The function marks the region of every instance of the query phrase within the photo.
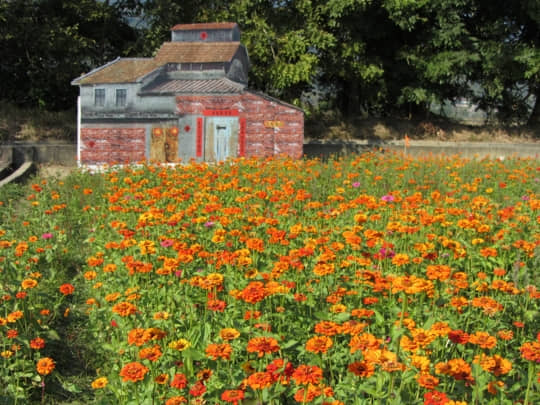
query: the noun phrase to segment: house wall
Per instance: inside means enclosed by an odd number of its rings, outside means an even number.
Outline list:
[[[138,83],[133,84],[123,83],[117,84],[84,85],[80,87],[80,93],[83,119],[106,114],[116,117],[128,116],[135,114],[143,114],[147,116],[153,113],[165,113],[174,112],[176,106],[174,96],[165,96],[164,95],[139,97],[138,93],[141,89],[141,85]],[[127,93],[126,101],[126,105],[122,107],[116,107],[116,89],[126,89]],[[102,106],[95,106],[95,89],[105,89],[105,104]]]
[[[172,31],[171,35],[172,41],[193,42],[217,42],[240,41],[240,31],[237,26],[231,29],[202,29],[182,30]]]
[[[237,110],[239,120],[245,119],[245,156],[269,156],[283,154],[296,158],[302,157],[303,151],[304,116],[302,111],[269,98],[255,93],[246,92],[238,95],[209,96],[183,95],[176,98],[178,113],[194,122],[194,117],[205,117],[205,111],[214,110]],[[240,155],[240,143],[237,150],[237,155]],[[276,126],[270,126],[273,122]]]
[[[141,162],[146,160],[147,141],[148,125],[143,125],[135,126],[127,124],[100,124],[86,126],[81,129],[80,141],[78,146],[80,150],[81,163],[85,165],[122,164],[129,162],[132,163]]]
[[[153,129],[177,127],[178,136],[176,158],[186,162],[192,159],[201,160],[212,160],[213,155],[209,146],[212,142],[212,122],[222,116],[231,116],[233,133],[232,141],[237,149],[230,156],[265,157],[284,154],[294,158],[300,158],[303,154],[303,143],[304,117],[302,111],[273,99],[254,93],[246,92],[241,94],[212,96],[183,95],[176,97],[176,116],[161,119],[147,120],[138,120],[127,118],[112,118],[108,120],[91,119],[83,120],[79,144],[81,164],[92,165],[135,163],[150,160],[155,154],[155,144],[152,140]],[[199,144],[203,154],[197,153],[197,127],[200,127],[204,138]]]

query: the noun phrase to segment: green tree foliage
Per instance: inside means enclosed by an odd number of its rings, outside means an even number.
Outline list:
[[[0,4],[0,47],[2,54],[0,61],[0,99],[12,101],[19,105],[38,106],[49,109],[65,109],[73,106],[77,91],[69,82],[81,74],[126,52],[136,38],[134,31],[125,21],[121,13],[123,7],[130,4],[118,2],[113,6],[107,1],[103,2],[90,0],[4,0]]]
[[[531,102],[540,98],[540,3],[536,0],[287,0],[67,0],[5,0],[0,3],[0,46],[5,56],[0,60],[0,77],[5,85],[0,88],[0,98],[14,100],[20,104],[41,104],[53,109],[73,105],[75,92],[68,84],[71,79],[118,56],[132,55],[151,56],[164,41],[170,40],[170,28],[179,23],[229,21],[239,23],[251,62],[250,87],[300,105],[306,91],[323,88],[339,110],[346,115],[368,114],[372,115],[403,114],[423,116],[433,104],[465,97],[473,100],[490,113],[510,122],[523,122],[531,110]],[[536,102],[530,121],[539,121],[540,103]],[[136,28],[127,24],[126,17],[136,17]]]
[[[471,20],[471,27],[477,38],[477,47],[480,58],[480,63],[471,76],[471,80],[478,82],[484,90],[483,94],[476,98],[482,108],[490,112],[498,111],[498,117],[505,121],[523,121],[529,113],[528,103],[537,100],[529,119],[530,123],[539,123],[540,117],[540,3],[536,0],[526,0],[511,2],[499,0],[477,0],[475,3],[477,7],[475,15]]]

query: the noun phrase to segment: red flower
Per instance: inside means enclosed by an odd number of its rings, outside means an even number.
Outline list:
[[[466,344],[469,340],[469,335],[465,332],[461,330],[453,330],[448,333],[448,337],[453,343],[458,344]]]
[[[201,396],[206,392],[206,388],[203,382],[199,381],[198,381],[190,388],[189,393],[189,394],[195,397]]]
[[[451,400],[445,395],[447,394],[434,390],[424,394],[424,405],[442,405],[447,403]]]
[[[35,338],[30,341],[30,346],[32,349],[39,350],[45,347],[45,340],[39,337]]]
[[[72,284],[66,283],[64,284],[63,284],[59,287],[59,291],[65,296],[73,294],[74,290],[75,292],[75,288]]]

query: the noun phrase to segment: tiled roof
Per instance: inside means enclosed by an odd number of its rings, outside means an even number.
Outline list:
[[[133,83],[139,78],[168,63],[200,63],[227,62],[231,61],[240,46],[240,42],[211,42],[205,43],[183,42],[166,42],[161,47],[154,58],[120,58],[108,64],[98,68],[74,80],[72,84],[76,85],[93,84],[118,83]]]
[[[245,86],[239,83],[232,81],[227,78],[216,78],[212,79],[197,79],[193,80],[177,79],[172,79],[160,82],[154,83],[143,89],[142,94],[169,93],[180,94],[178,93],[201,94],[222,94],[239,93],[243,91]]]
[[[129,83],[134,82],[139,78],[154,70],[159,66],[154,59],[148,58],[127,58],[123,59],[118,59],[108,64],[98,68],[74,80],[73,83],[78,85],[83,84],[124,83]]]
[[[195,42],[165,42],[158,51],[154,59],[160,66],[166,63],[200,63],[223,62],[227,62],[231,61],[238,48],[240,47],[240,42],[209,42],[205,43]]]
[[[185,24],[178,24],[171,28],[171,31],[190,30],[201,30],[224,29],[231,29],[238,25],[234,23],[223,22],[225,23],[207,23]]]

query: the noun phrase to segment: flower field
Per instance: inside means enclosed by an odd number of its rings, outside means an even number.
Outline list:
[[[457,157],[415,159],[395,154],[372,152],[335,160],[243,159],[217,165],[194,163],[172,167],[146,166],[112,168],[97,175],[76,171],[63,181],[37,179],[0,200],[0,306],[0,403],[185,404],[533,404],[540,402],[540,167],[537,159],[467,160]]]

